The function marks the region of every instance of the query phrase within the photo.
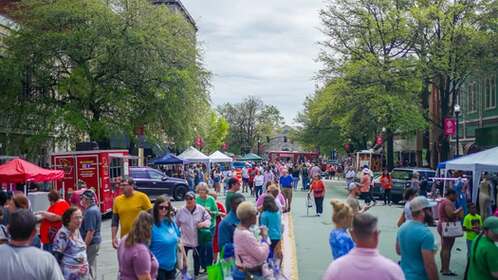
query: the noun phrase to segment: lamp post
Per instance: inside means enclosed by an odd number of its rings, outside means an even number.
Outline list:
[[[459,116],[461,112],[461,108],[459,104],[455,104],[454,108],[454,112],[456,117],[456,155],[454,156],[458,157],[459,155]]]

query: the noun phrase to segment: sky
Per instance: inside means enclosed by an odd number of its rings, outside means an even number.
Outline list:
[[[298,112],[303,110],[303,102],[306,96],[314,92],[315,84],[314,78],[321,65],[316,61],[320,48],[317,43],[324,37],[320,31],[319,10],[325,6],[323,0],[294,0],[290,1],[276,0],[181,0],[184,5],[195,20],[198,27],[198,38],[206,68],[213,74],[212,81],[211,99],[214,106],[228,102],[237,103],[249,96],[261,97],[265,104],[273,104],[279,109],[287,124],[294,124],[294,119]]]

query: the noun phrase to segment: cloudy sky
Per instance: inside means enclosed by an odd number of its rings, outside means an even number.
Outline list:
[[[207,68],[213,73],[211,98],[215,105],[227,102],[238,102],[250,95],[261,97],[265,103],[272,104],[279,108],[287,123],[292,124],[297,112],[302,110],[302,104],[306,96],[313,92],[315,85],[313,78],[321,65],[314,60],[318,57],[319,47],[316,43],[324,37],[320,32],[319,10],[324,6],[323,0],[295,0],[289,1],[277,0],[181,0],[196,21],[199,29],[198,37],[204,53],[204,58]]]

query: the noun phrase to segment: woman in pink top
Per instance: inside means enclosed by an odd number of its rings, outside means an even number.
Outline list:
[[[236,269],[234,269],[232,276],[234,280],[241,280],[248,279],[246,274],[250,274],[256,276],[262,276],[268,274],[263,270],[263,266],[268,258],[270,245],[271,243],[268,237],[268,233],[266,228],[262,228],[259,230],[255,228],[257,221],[257,208],[250,202],[246,201],[238,205],[237,212],[237,217],[239,218],[240,222],[234,233],[235,260],[236,264]]]
[[[119,280],[149,280],[156,279],[159,265],[157,260],[150,250],[147,244],[150,244],[152,227],[154,222],[153,217],[145,211],[141,211],[139,215],[133,224],[131,230],[121,241],[118,248],[119,276]]]

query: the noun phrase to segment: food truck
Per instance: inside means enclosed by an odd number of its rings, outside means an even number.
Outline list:
[[[53,168],[64,170],[64,178],[56,182],[55,187],[64,195],[65,199],[69,201],[71,194],[75,192],[84,185],[88,188],[95,190],[97,201],[102,213],[108,213],[112,211],[112,206],[114,198],[120,194],[120,190],[117,186],[118,179],[129,175],[130,160],[136,160],[137,157],[129,155],[128,150],[92,150],[90,151],[80,151],[57,153],[51,154],[51,163]]]
[[[356,153],[356,160],[354,166],[357,171],[361,171],[365,165],[369,167],[373,172],[381,172],[382,170],[382,159],[381,154],[370,150],[363,150]]]
[[[315,160],[319,158],[319,153],[317,152],[312,152],[292,151],[269,151],[268,154],[268,159],[271,161],[287,161],[298,162],[311,161]]]

